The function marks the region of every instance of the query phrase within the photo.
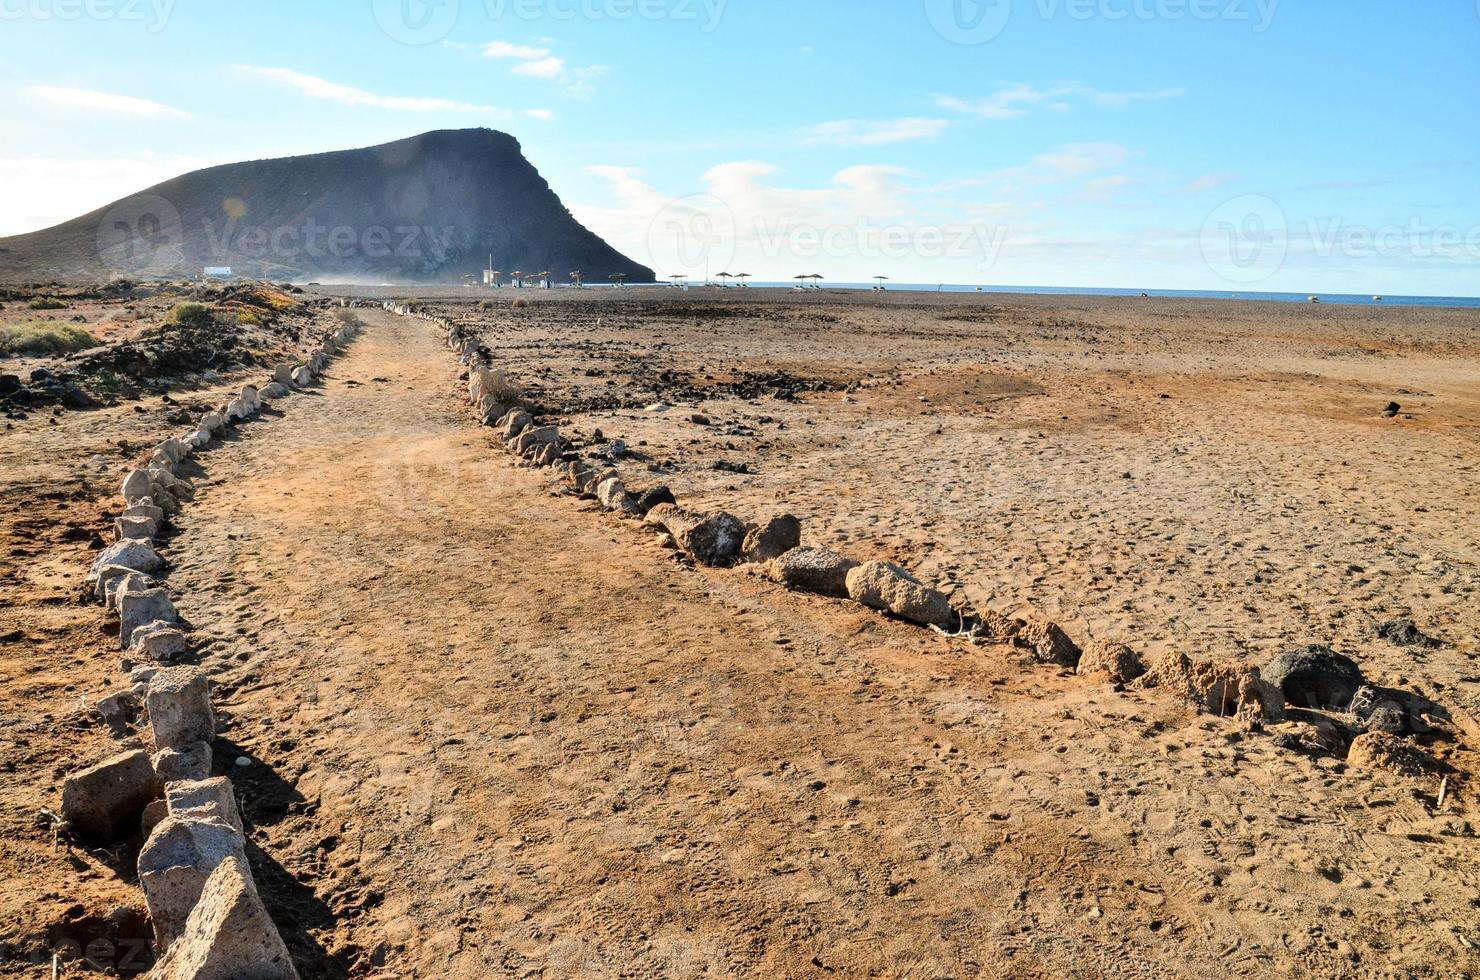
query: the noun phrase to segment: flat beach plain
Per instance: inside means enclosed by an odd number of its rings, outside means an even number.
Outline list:
[[[1155,692],[1126,691],[897,622],[845,602],[787,592],[750,573],[684,567],[649,534],[555,489],[547,471],[515,467],[491,430],[474,426],[458,367],[433,325],[365,310],[366,329],[316,386],[199,456],[194,499],[165,543],[170,581],[226,720],[216,753],[233,770],[258,882],[304,976],[1247,976],[1475,975],[1477,846],[1472,785],[1458,772],[1442,811],[1435,783],[1358,769],[1329,754],[1296,751]],[[755,519],[782,509],[802,518],[804,542],[897,561],[977,606],[1050,615],[1074,637],[1260,664],[1288,646],[1323,642],[1354,657],[1373,681],[1422,692],[1454,712],[1452,762],[1472,761],[1478,714],[1476,472],[1480,433],[1480,311],[1103,298],[641,289],[618,291],[333,290],[326,294],[414,298],[479,328],[498,363],[548,418],[598,452],[620,437],[630,452],[617,463],[631,487],[667,483],[682,501]],[[8,514],[10,612],[0,685],[6,712],[0,943],[95,933],[139,893],[103,854],[53,852],[44,821],[62,773],[111,750],[87,706],[116,684],[118,651],[97,607],[75,600],[91,529],[105,529],[115,481],[86,462],[166,435],[170,408],[152,397],[138,414],[128,405],[24,423],[0,438],[7,498],[34,502]],[[1409,618],[1440,646],[1394,647],[1375,628]]]

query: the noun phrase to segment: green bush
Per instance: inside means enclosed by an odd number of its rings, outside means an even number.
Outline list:
[[[178,303],[171,309],[166,322],[172,325],[194,327],[202,327],[209,326],[213,321],[211,310],[203,304],[196,302],[186,301]]]
[[[28,305],[31,310],[53,310],[68,309],[68,303],[54,297],[39,297],[30,301]]]
[[[99,345],[97,339],[80,326],[64,322],[41,320],[10,324],[0,324],[0,356],[60,356]]]

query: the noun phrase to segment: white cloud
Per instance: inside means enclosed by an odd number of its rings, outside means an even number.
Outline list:
[[[536,60],[548,57],[551,53],[549,49],[513,44],[501,41],[495,41],[484,46],[482,52],[484,57],[494,59]]]
[[[493,106],[468,103],[441,98],[385,96],[284,68],[238,65],[237,70],[259,77],[288,84],[306,96],[350,106],[362,106],[409,112],[465,112],[507,116],[508,110]]]
[[[1128,160],[1133,155],[1132,151],[1121,145],[1112,143],[1082,143],[1065,145],[1054,151],[1037,155],[1033,159],[1033,164],[1041,170],[1063,177],[1079,177],[1118,166]]]
[[[1210,174],[1196,177],[1178,189],[1178,193],[1190,195],[1218,188],[1230,182],[1229,176],[1217,174]]]
[[[552,56],[522,62],[511,69],[514,74],[549,80],[562,78],[566,71],[565,62],[562,58]]]
[[[949,124],[947,120],[927,118],[904,118],[892,120],[850,120],[826,122],[813,127],[804,135],[804,143],[828,143],[841,146],[880,145],[938,136]]]
[[[187,172],[229,161],[225,159],[141,154],[132,158],[63,159],[44,157],[0,157],[0,236],[36,231],[82,215],[124,197]]]
[[[550,121],[554,116],[553,112],[548,109],[532,109],[524,110],[523,114],[528,117],[543,121]]]
[[[38,85],[28,87],[27,91],[31,96],[51,104],[68,108],[145,118],[164,118],[187,119],[191,117],[189,113],[161,103],[145,99],[88,89]]]
[[[1103,107],[1120,109],[1137,102],[1156,101],[1178,98],[1187,94],[1185,89],[1171,88],[1151,91],[1107,92],[1080,85],[1065,85],[1039,89],[1028,85],[1016,85],[1000,89],[986,98],[968,99],[947,95],[936,95],[935,100],[938,107],[959,113],[997,120],[1015,119],[1029,115],[1032,110],[1040,108],[1056,111],[1068,111],[1078,102],[1086,102]]]
[[[496,40],[484,46],[482,52],[486,58],[518,61],[510,70],[513,74],[557,83],[570,96],[582,99],[589,98],[594,91],[594,80],[608,70],[604,64],[570,68],[565,59],[554,55],[550,48],[520,45]]]

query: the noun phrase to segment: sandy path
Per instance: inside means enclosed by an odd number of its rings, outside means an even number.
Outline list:
[[[1292,755],[1156,699],[1117,693],[882,620],[845,604],[789,595],[738,572],[693,572],[676,565],[651,538],[569,498],[550,496],[545,476],[513,467],[455,396],[455,366],[426,325],[371,313],[368,328],[315,394],[292,398],[283,415],[204,455],[205,476],[170,548],[171,578],[230,720],[217,756],[248,755],[257,764],[233,771],[257,852],[257,876],[306,976],[646,975],[1242,975],[1254,969],[1321,976],[1402,968],[1440,976],[1469,953],[1474,842],[1433,833],[1422,796],[1327,760]]]

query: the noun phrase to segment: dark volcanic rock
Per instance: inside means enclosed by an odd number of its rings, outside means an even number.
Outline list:
[[[1263,679],[1281,690],[1287,703],[1299,707],[1335,710],[1344,710],[1351,704],[1353,696],[1366,682],[1357,664],[1349,658],[1323,646],[1309,645],[1284,652],[1260,670]]]
[[[1440,641],[1422,632],[1410,619],[1395,619],[1383,623],[1375,630],[1378,636],[1397,646],[1416,646],[1433,649],[1442,646]]]

